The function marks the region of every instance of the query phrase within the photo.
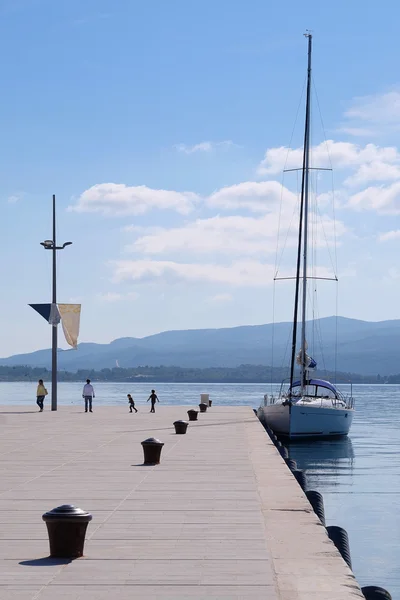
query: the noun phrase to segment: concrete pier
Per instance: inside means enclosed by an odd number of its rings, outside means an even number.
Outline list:
[[[363,598],[356,580],[328,537],[300,488],[251,409],[247,407],[219,407],[215,398],[213,407],[190,424],[186,435],[175,435],[174,420],[187,418],[188,407],[157,405],[155,414],[149,414],[149,406],[137,405],[139,412],[130,414],[127,407],[94,407],[94,412],[85,414],[82,406],[62,407],[56,412],[38,412],[32,407],[0,407],[0,533],[0,598],[6,600],[129,600],[133,599],[282,600],[352,600]],[[68,502],[92,513],[93,519],[88,528],[84,557],[73,561],[50,559],[46,527],[41,518],[45,511]],[[164,442],[160,466],[143,466],[141,441],[154,436]]]

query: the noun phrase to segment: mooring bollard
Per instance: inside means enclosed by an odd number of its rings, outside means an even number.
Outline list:
[[[206,412],[208,407],[208,405],[204,403],[200,403],[199,406],[201,414],[202,413]]]
[[[212,400],[209,400],[209,407],[213,406],[212,405]]]
[[[198,411],[192,409],[187,412],[189,419],[189,421],[197,421]]]
[[[179,421],[175,421],[173,424],[175,428],[175,433],[178,434],[186,434],[187,429],[188,425],[188,422],[182,420],[178,420]]]
[[[160,463],[161,450],[164,444],[159,439],[153,438],[149,438],[141,442],[143,448],[144,456],[144,465],[155,465]]]
[[[67,505],[60,506],[49,511],[42,515],[42,519],[46,524],[48,532],[51,558],[80,558],[83,554],[86,530],[89,522],[92,518],[91,514],[83,510],[72,505]]]

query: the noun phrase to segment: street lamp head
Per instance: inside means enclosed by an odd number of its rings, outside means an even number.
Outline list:
[[[62,247],[64,248],[69,245],[72,245],[72,242],[65,242]]]
[[[39,243],[46,249],[51,249],[53,246],[53,241],[51,240],[44,240],[46,241]]]

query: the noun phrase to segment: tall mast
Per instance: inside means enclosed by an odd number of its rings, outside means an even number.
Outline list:
[[[308,33],[304,35],[308,38],[308,59],[307,82],[306,111],[305,145],[304,148],[304,167],[303,171],[304,177],[304,221],[303,225],[304,229],[303,250],[303,263],[302,282],[303,286],[302,293],[302,318],[301,341],[301,394],[303,392],[306,376],[305,358],[306,352],[306,311],[307,289],[307,268],[308,232],[308,217],[309,195],[309,161],[310,139],[310,123],[311,101],[311,66],[312,44],[312,35]]]
[[[299,220],[297,260],[294,311],[291,356],[290,379],[290,389],[292,389],[294,378],[294,374],[296,355],[297,329],[299,297],[301,274],[301,261],[303,234],[304,229],[303,276],[303,301],[302,324],[302,345],[303,359],[305,352],[304,342],[305,338],[305,321],[306,277],[307,271],[305,267],[307,259],[307,253],[306,249],[307,239],[308,201],[308,179],[309,157],[310,117],[311,70],[311,43],[312,37],[309,33],[304,35],[308,38],[308,60],[307,83],[305,124],[304,136],[302,174],[300,210]],[[303,389],[304,371],[302,367],[301,378],[301,385]]]

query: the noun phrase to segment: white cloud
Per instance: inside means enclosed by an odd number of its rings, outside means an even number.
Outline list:
[[[216,305],[225,304],[230,302],[233,300],[233,296],[230,294],[224,293],[220,293],[222,294],[217,294],[213,296],[211,296],[207,299],[210,304],[218,304]]]
[[[337,131],[351,136],[358,137],[386,135],[400,128],[400,91],[396,90],[391,90],[393,91],[355,98],[354,99],[351,106],[345,113],[345,121]]]
[[[400,214],[400,182],[396,182],[387,186],[372,186],[353,195],[349,199],[348,207],[358,210],[373,210],[380,214],[396,215]]]
[[[374,130],[366,128],[360,127],[348,127],[344,126],[339,128],[335,130],[339,133],[343,133],[351,136],[358,137],[370,137],[375,135],[375,134]]]
[[[312,162],[313,167],[353,170],[353,173],[344,180],[344,185],[351,187],[360,187],[370,182],[395,180],[400,178],[400,153],[396,147],[389,146],[381,147],[374,144],[369,144],[362,146],[348,142],[336,142],[332,140],[314,146],[311,150]],[[285,147],[268,149],[258,169],[259,174],[266,175],[273,175],[281,172],[285,169],[294,169],[301,167],[303,152],[302,148],[292,149]]]
[[[231,147],[235,145],[231,140],[229,140],[218,142],[205,141],[191,146],[184,144],[178,144],[174,146],[175,149],[186,154],[192,154],[198,152],[211,152],[219,148],[227,148]]]
[[[361,165],[354,175],[347,178],[344,182],[347,186],[360,186],[372,181],[382,181],[395,180],[400,178],[400,165],[385,163],[381,161],[373,161],[369,163]],[[395,158],[396,162],[400,160],[400,156]]]
[[[389,123],[399,126],[400,122],[400,92],[395,90],[385,93],[355,98],[351,107],[346,111],[345,115],[347,118],[358,119],[365,122],[374,123]]]
[[[128,246],[127,250],[149,255],[179,252],[192,252],[197,254],[220,253],[233,255],[240,254],[255,255],[261,253],[274,252],[276,247],[277,215],[271,215],[269,219],[265,217],[258,219],[252,217],[232,216],[223,217],[217,216],[207,219],[199,219],[180,228],[161,229],[138,238],[132,245]]]
[[[328,140],[311,148],[312,166],[315,167],[339,169],[348,169],[358,167],[367,163],[379,162],[380,163],[400,163],[400,154],[396,147],[380,147],[374,144],[368,144],[363,147],[349,142],[336,142],[332,140]],[[285,169],[290,169],[301,168],[302,164],[303,148],[292,149],[285,147],[273,148],[267,150],[258,170],[259,174],[266,175],[272,175],[280,173]]]
[[[114,269],[114,278],[116,282],[131,281],[146,283],[160,281],[167,283],[180,282],[197,282],[222,283],[226,285],[241,286],[263,287],[272,284],[274,266],[255,261],[239,261],[229,265],[181,263],[170,261],[139,260],[135,261],[122,260],[111,263]]]
[[[292,219],[285,215],[279,216],[278,211],[258,218],[239,216],[218,216],[207,219],[199,219],[180,228],[158,229],[138,238],[133,244],[127,246],[126,250],[147,255],[182,253],[192,253],[196,255],[207,254],[237,256],[275,255],[279,225],[288,231],[286,242],[286,247],[296,246],[298,234],[296,224],[290,227]],[[336,231],[329,216],[324,215],[318,219],[320,225],[315,242],[317,246],[326,245],[325,236],[328,242],[332,241],[334,233],[339,237],[345,233],[346,228],[340,221],[336,223]]]
[[[383,242],[389,241],[396,240],[400,238],[400,230],[394,230],[392,231],[386,232],[378,236],[378,241]]]
[[[238,287],[265,287],[272,284],[275,270],[273,265],[255,261],[238,261],[227,265],[223,264],[197,263],[179,263],[172,261],[135,260],[121,260],[111,262],[114,272],[114,281],[119,283],[133,281],[137,283],[150,283],[154,282],[171,283],[185,282],[192,283],[202,282],[209,283],[216,283]],[[325,267],[317,267],[314,272],[316,277],[333,277],[331,270]],[[280,277],[293,276],[292,270],[286,272],[282,269],[280,273]]]
[[[104,183],[95,185],[82,193],[75,205],[68,207],[72,211],[92,213],[96,212],[112,216],[143,214],[153,209],[166,210],[173,210],[182,214],[190,213],[199,199],[198,195],[192,192],[180,192],[157,189],[152,189],[146,186],[128,186],[124,184]]]
[[[245,208],[254,212],[261,212],[266,213],[276,210],[282,200],[283,205],[293,208],[297,201],[296,195],[276,181],[271,181],[257,182],[249,181],[234,185],[225,187],[218,190],[209,196],[206,201],[209,206],[222,208],[226,210],[232,209]]]
[[[10,195],[7,199],[7,202],[10,204],[14,204],[18,202],[23,198],[23,194],[19,193],[18,193]]]

